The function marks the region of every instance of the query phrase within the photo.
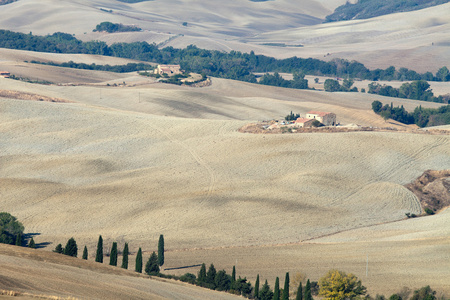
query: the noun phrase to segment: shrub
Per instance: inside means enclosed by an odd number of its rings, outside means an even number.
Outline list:
[[[196,276],[195,275],[190,273],[187,273],[179,277],[180,281],[187,282],[191,284],[195,284],[196,280]]]

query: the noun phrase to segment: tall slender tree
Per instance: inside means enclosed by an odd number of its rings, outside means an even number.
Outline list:
[[[123,251],[122,262],[121,268],[128,269],[128,256],[129,254],[128,243],[125,243]]]
[[[19,232],[16,237],[15,245],[20,246],[22,246],[22,242],[23,238],[22,239],[22,234],[23,233]]]
[[[257,278],[255,283],[254,294],[255,299],[259,299],[259,289],[260,281],[259,274],[257,274]]]
[[[158,247],[158,265],[160,266],[164,265],[164,238],[162,234],[161,234],[159,238]]]
[[[103,240],[101,235],[100,235],[98,240],[96,256],[95,262],[98,262],[103,263]]]
[[[213,264],[211,264],[206,275],[206,283],[208,284],[208,288],[214,289],[215,287],[215,281],[216,273],[217,273],[215,268]]]
[[[234,265],[232,271],[230,290],[231,288],[233,291],[236,287],[236,270]]]
[[[297,291],[296,300],[303,300],[302,282],[301,283],[300,281],[299,286]]]
[[[287,272],[285,278],[283,294],[282,300],[289,300],[289,285],[290,283],[289,272]]]
[[[279,277],[276,277],[275,285],[274,290],[273,300],[280,300],[280,296],[279,283]]]
[[[88,251],[86,246],[85,246],[83,251],[82,258],[82,259],[87,260],[88,258]]]
[[[140,247],[139,249],[136,257],[135,270],[136,272],[141,273],[142,273],[143,262],[142,257],[142,251]]]
[[[206,282],[206,267],[205,263],[203,263],[198,274],[197,279],[197,284],[200,286],[204,286]]]
[[[313,300],[311,291],[311,287],[310,280],[308,279],[305,287],[304,298],[306,300]]]
[[[118,255],[117,248],[117,242],[113,242],[110,254],[110,262],[109,264],[113,266],[117,266],[117,259]]]

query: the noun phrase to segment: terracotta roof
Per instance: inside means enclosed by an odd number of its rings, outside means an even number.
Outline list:
[[[311,121],[314,119],[302,118],[297,118],[295,122],[296,123],[305,123],[309,121]]]
[[[329,112],[325,112],[315,111],[311,111],[306,114],[312,114],[317,115],[321,117],[322,117],[328,114],[332,114]]]

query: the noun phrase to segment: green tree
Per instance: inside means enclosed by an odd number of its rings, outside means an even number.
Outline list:
[[[259,299],[262,300],[272,300],[274,295],[269,286],[267,280],[266,280],[259,293]]]
[[[227,275],[225,270],[221,270],[219,271],[218,271],[215,277],[215,289],[221,291],[226,291],[230,290],[231,284],[231,276]]]
[[[117,242],[113,242],[110,254],[110,260],[109,265],[116,266],[117,266],[117,259],[118,255],[117,248]]]
[[[285,278],[284,288],[283,291],[283,295],[282,299],[285,300],[289,300],[289,287],[290,283],[289,272],[287,272]]]
[[[70,256],[77,257],[77,252],[78,250],[76,242],[74,238],[73,237],[69,239],[65,246],[63,254],[66,255]]]
[[[216,270],[213,264],[211,264],[206,275],[206,282],[208,286],[208,288],[213,289],[215,288],[215,284]]]
[[[366,294],[366,288],[362,285],[360,280],[356,276],[351,273],[347,274],[344,272],[336,270],[330,270],[325,276],[320,279],[319,283],[320,289],[319,294],[326,299],[352,299],[358,296]]]
[[[341,87],[338,81],[336,80],[330,79],[326,79],[324,83],[324,90],[328,92],[333,92],[340,91],[341,89]]]
[[[23,233],[18,233],[16,236],[15,245],[18,246],[22,246],[23,239],[22,234]]]
[[[346,91],[350,91],[351,87],[354,83],[355,82],[351,79],[344,79],[342,86],[342,90]]]
[[[36,248],[36,246],[33,238],[33,236],[29,242],[28,247],[30,248],[34,248],[32,249]]]
[[[164,264],[164,238],[162,234],[161,234],[159,238],[158,247],[158,262],[159,266],[163,266]]]
[[[205,263],[203,263],[198,274],[197,279],[197,284],[200,286],[204,286],[206,282],[206,267]]]
[[[448,68],[444,66],[438,70],[436,74],[436,78],[441,81],[449,81],[450,79],[450,73]]]
[[[0,243],[10,244],[12,245],[16,243],[17,236],[20,234],[20,236],[22,235],[24,230],[24,226],[18,221],[17,222],[17,218],[8,213],[4,212],[0,212]]]
[[[122,263],[121,268],[128,269],[128,256],[129,254],[128,243],[125,243],[123,251]]]
[[[382,103],[380,101],[376,100],[372,102],[372,109],[375,113],[379,113],[380,112],[382,107]]]
[[[143,262],[142,255],[142,251],[140,247],[139,249],[136,257],[135,270],[136,272],[141,273],[142,273]]]
[[[313,299],[311,291],[311,287],[310,280],[308,279],[306,284],[305,286],[304,299],[307,300],[313,300]]]
[[[302,288],[302,284],[300,281],[299,286],[297,291],[296,300],[303,300],[303,293]]]
[[[273,296],[273,300],[280,300],[280,296],[279,283],[279,277],[276,277],[275,285],[274,290]]]
[[[157,275],[160,271],[160,269],[158,263],[158,258],[156,253],[154,251],[149,258],[146,264],[145,269],[145,273],[149,275]]]
[[[63,249],[62,244],[58,244],[55,248],[55,250],[53,250],[53,252],[61,254],[64,252],[64,247]]]
[[[82,259],[87,260],[88,258],[88,250],[86,246],[86,244],[83,250]]]
[[[258,273],[257,278],[255,283],[254,294],[255,299],[259,299],[259,288],[260,282],[259,275]]]
[[[390,300],[402,300],[402,296],[401,298],[398,294],[394,294],[390,296],[389,299]]]
[[[103,263],[103,240],[101,235],[100,235],[98,240],[96,256],[95,262],[98,262]]]
[[[435,295],[436,295],[436,291],[433,290],[429,287],[431,286],[425,286],[418,290],[414,291],[413,296],[409,299],[412,300],[435,300],[437,299]]]
[[[233,284],[236,280],[236,271],[235,266],[233,266],[232,273],[232,277],[231,278]]]

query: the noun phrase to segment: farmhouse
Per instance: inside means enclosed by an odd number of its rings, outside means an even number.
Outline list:
[[[336,125],[336,114],[328,112],[311,111],[306,114],[306,119],[315,119],[319,121],[326,126],[332,126]]]
[[[313,122],[314,122],[314,119],[302,118],[297,118],[297,120],[295,122],[294,126],[297,127],[303,128],[304,127],[311,127]]]
[[[9,78],[10,76],[10,72],[4,71],[0,71],[0,77]]]
[[[154,74],[158,74],[161,75],[166,74],[170,76],[176,75],[178,74],[182,74],[180,67],[180,65],[158,65],[156,69],[154,70]]]

